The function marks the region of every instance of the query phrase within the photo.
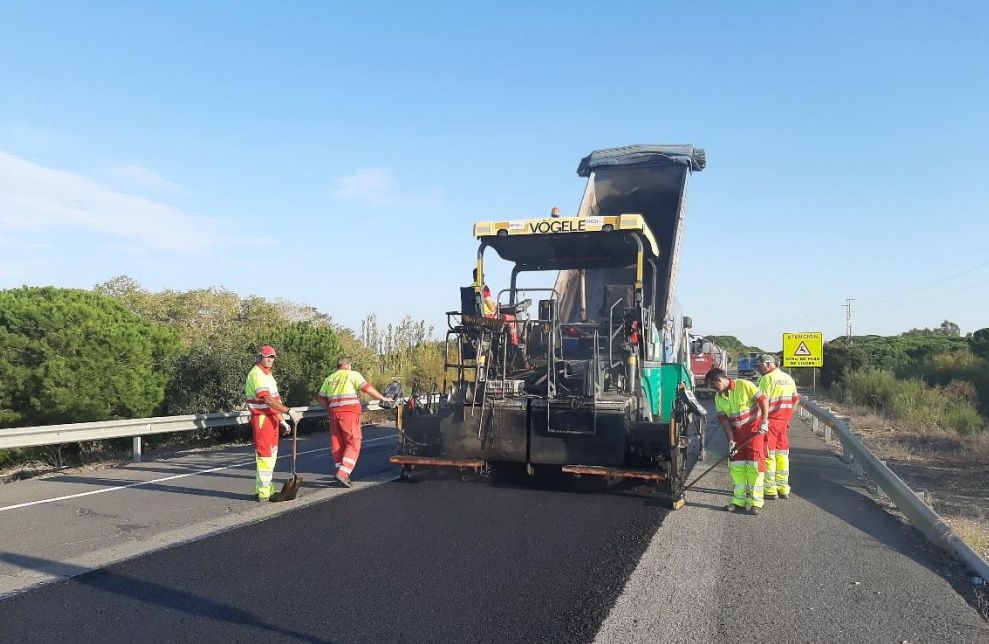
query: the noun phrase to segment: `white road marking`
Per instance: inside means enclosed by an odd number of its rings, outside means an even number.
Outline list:
[[[108,492],[121,490],[159,483],[182,478],[255,464],[255,460],[250,460],[228,465],[174,475],[147,481],[142,481],[123,485],[104,488],[68,495],[44,499],[12,505],[0,507],[0,512],[22,508],[41,504],[45,504],[77,498]],[[395,438],[395,434],[386,436],[363,441],[362,445]],[[329,451],[331,447],[326,447],[297,453],[301,455]],[[277,460],[290,457],[291,453],[277,457]]]

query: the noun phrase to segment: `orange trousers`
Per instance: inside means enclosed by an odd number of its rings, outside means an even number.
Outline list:
[[[332,411],[329,417],[331,434],[331,443],[333,460],[338,471],[350,477],[357,463],[360,452],[362,439],[361,418],[361,411],[357,410],[350,410]]]

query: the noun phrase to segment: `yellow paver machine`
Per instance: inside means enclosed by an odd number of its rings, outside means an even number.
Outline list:
[[[444,386],[436,403],[403,410],[400,416],[399,447],[391,461],[402,466],[402,477],[410,480],[417,468],[444,467],[487,469],[522,467],[531,474],[547,467],[576,475],[638,480],[655,484],[674,508],[681,507],[689,450],[695,442],[703,459],[704,411],[693,395],[688,336],[689,318],[681,318],[674,298],[687,183],[691,173],[705,168],[704,151],[690,146],[639,145],[596,151],[582,160],[577,173],[588,180],[577,216],[476,222],[473,231],[478,243],[475,284],[461,289],[461,309],[448,313]],[[512,265],[510,286],[493,294],[484,283],[485,252],[490,249]],[[543,288],[519,287],[520,274],[551,272]]]

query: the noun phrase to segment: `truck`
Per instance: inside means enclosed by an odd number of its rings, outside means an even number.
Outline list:
[[[713,392],[704,380],[707,373],[713,368],[728,369],[729,359],[727,351],[711,340],[700,336],[691,336],[690,345],[690,367],[694,382],[695,392],[699,395],[713,395]]]
[[[580,161],[578,175],[587,179],[577,216],[476,221],[472,230],[478,244],[473,285],[461,287],[460,309],[447,312],[444,366],[446,374],[438,404],[398,416],[399,444],[391,462],[401,466],[403,480],[411,480],[418,469],[449,467],[485,471],[519,467],[531,475],[539,468],[572,474],[643,482],[656,487],[674,509],[682,506],[689,451],[696,442],[702,454],[705,410],[694,397],[687,332],[675,296],[688,176],[706,166],[704,150],[690,146],[636,145],[595,151]],[[511,265],[510,284],[498,291],[489,290],[484,279],[489,250]]]
[[[746,353],[740,353],[737,360],[737,376],[740,378],[753,380],[757,379],[759,375],[756,367],[759,358],[762,354],[758,352],[750,352]]]

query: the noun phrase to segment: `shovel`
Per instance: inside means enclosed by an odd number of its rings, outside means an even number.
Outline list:
[[[292,476],[284,482],[281,490],[278,494],[278,502],[284,501],[294,500],[297,496],[302,484],[303,480],[296,472],[297,448],[297,423],[292,421]]]

